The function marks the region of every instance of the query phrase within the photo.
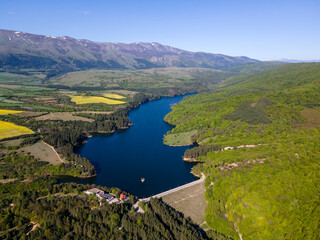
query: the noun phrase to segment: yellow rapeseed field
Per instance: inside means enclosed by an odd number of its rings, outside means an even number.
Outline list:
[[[8,122],[0,121],[0,139],[17,136],[27,134],[31,134],[35,133],[31,130],[25,127],[21,126],[19,126],[15,124]]]
[[[24,112],[25,111],[20,111],[10,110],[4,109],[0,109],[0,115],[4,115],[13,114]]]
[[[116,94],[104,94],[105,97],[115,99],[123,99],[126,97]]]
[[[76,103],[77,104],[97,103],[104,103],[112,105],[119,104],[123,104],[127,102],[115,100],[102,97],[90,96],[69,96],[71,97],[71,101]]]

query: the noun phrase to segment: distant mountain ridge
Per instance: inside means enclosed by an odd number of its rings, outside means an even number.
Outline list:
[[[223,70],[241,64],[259,63],[260,61],[246,57],[233,57],[220,54],[216,54],[200,52],[191,52],[153,42],[149,43],[139,42],[127,44],[123,43],[97,42],[81,39],[75,39],[67,36],[61,37],[56,37],[33,34],[8,30],[0,30],[0,68],[5,69],[12,69],[16,68],[23,69],[36,69],[64,71],[69,71],[82,70],[94,68],[103,69],[141,69],[154,68],[177,67],[199,67]]]

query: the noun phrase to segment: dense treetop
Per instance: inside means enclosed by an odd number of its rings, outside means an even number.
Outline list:
[[[233,77],[222,83],[219,88],[212,92],[193,96],[187,98],[172,108],[173,111],[166,116],[166,121],[177,126],[171,131],[175,133],[196,130],[195,140],[201,145],[199,149],[195,148],[185,153],[187,157],[197,158],[200,163],[193,169],[197,172],[203,171],[207,176],[207,190],[206,195],[208,202],[206,213],[206,219],[210,227],[216,231],[234,238],[238,238],[240,233],[244,239],[316,239],[320,237],[319,226],[319,197],[320,163],[319,159],[320,107],[320,64],[312,63],[308,64],[290,64],[282,66],[263,72],[247,76]]]

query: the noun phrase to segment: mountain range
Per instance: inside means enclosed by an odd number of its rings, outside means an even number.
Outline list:
[[[200,52],[191,52],[153,42],[151,43],[137,42],[128,44],[122,43],[97,42],[81,39],[81,40],[66,36],[62,37],[57,37],[40,35],[8,30],[0,30],[0,67],[2,70],[23,69],[52,70],[63,72],[90,69],[140,69],[155,68],[178,67],[197,67],[223,70],[244,64],[259,63],[260,61],[243,56],[239,57],[233,57],[220,54],[216,54]]]

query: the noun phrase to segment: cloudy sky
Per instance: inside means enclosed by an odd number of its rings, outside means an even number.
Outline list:
[[[234,56],[246,56],[262,60],[293,59],[307,60],[320,59],[320,0],[314,0],[214,0],[161,0],[156,1],[148,0],[50,0],[0,0],[0,29],[6,29],[55,36],[70,36],[76,38],[104,42],[156,42],[192,51],[199,51],[224,54]]]

